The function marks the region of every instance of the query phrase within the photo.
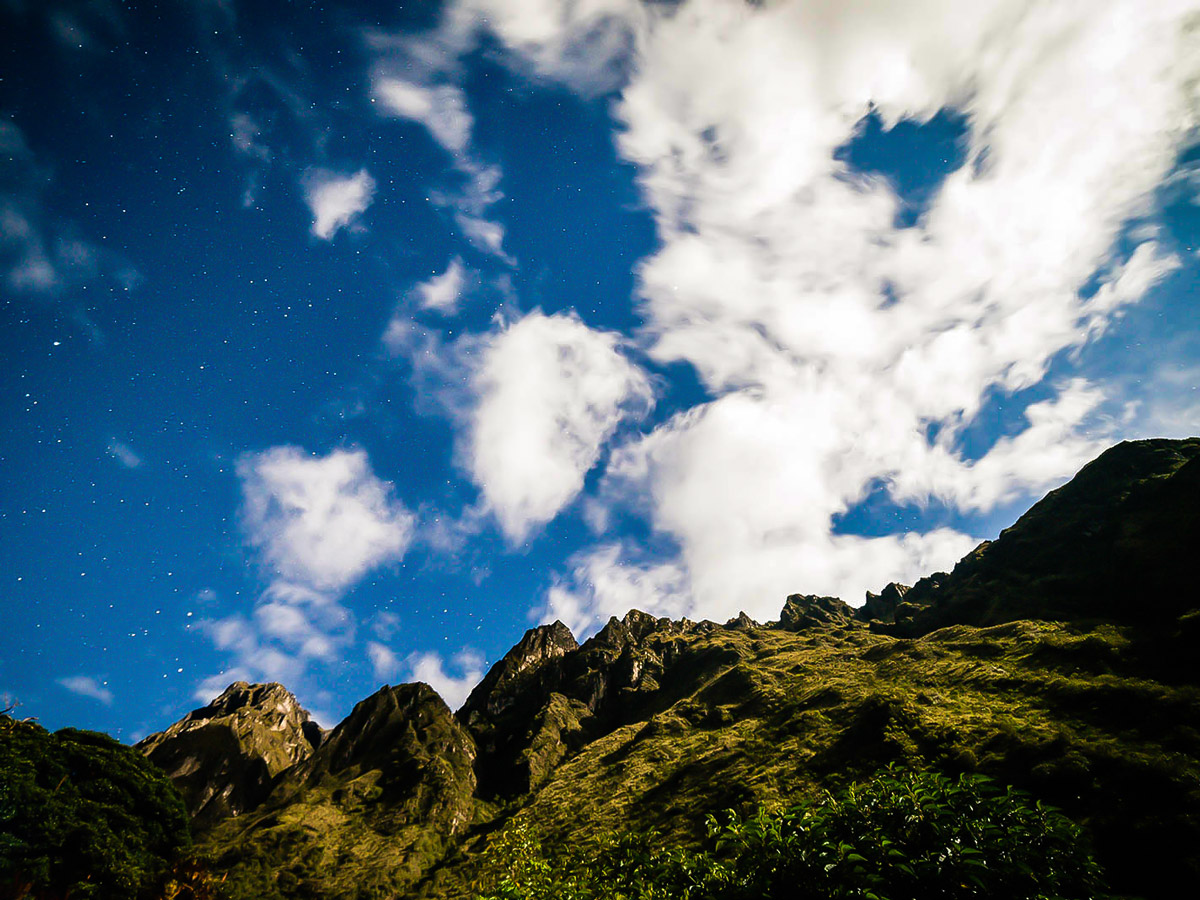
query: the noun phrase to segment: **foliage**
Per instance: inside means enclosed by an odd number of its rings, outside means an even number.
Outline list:
[[[707,821],[711,850],[663,847],[658,835],[627,833],[555,858],[543,854],[537,835],[523,823],[506,830],[488,851],[494,881],[480,893],[482,900],[750,900],[788,897],[797,900],[954,900],[977,897],[1091,899],[1101,890],[1100,870],[1089,855],[1078,827],[1057,811],[1012,788],[1001,789],[984,776],[947,777],[937,773],[906,771],[892,765],[870,780],[777,813],[760,812],[747,818],[730,811],[722,821],[711,815]]]
[[[747,820],[734,815],[723,826],[710,819],[710,829],[720,854],[733,860],[729,897],[868,898],[895,900],[930,900],[973,897],[1040,898],[1093,898],[1099,885],[1099,870],[1085,848],[1079,828],[1057,811],[1012,788],[1000,789],[987,777],[965,775],[953,780],[937,773],[907,773],[893,766],[868,782],[775,815],[761,813]]]
[[[102,734],[65,728],[52,735],[38,726],[0,718],[0,891],[4,896],[42,898],[140,898],[159,894],[168,869],[190,845],[187,817],[180,797],[166,777],[137,752]]]

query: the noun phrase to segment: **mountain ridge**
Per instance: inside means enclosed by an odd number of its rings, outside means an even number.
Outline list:
[[[1192,662],[1200,645],[1200,608],[1187,563],[1200,537],[1200,440],[1131,442],[1111,448],[1034,506],[994,541],[981,544],[949,573],[936,573],[909,587],[891,583],[856,609],[836,598],[796,594],[787,597],[777,622],[761,625],[742,615],[725,623],[675,621],[632,610],[580,644],[561,621],[530,629],[487,674],[456,714],[425,684],[381,688],[306,752],[297,744],[293,764],[244,790],[236,815],[194,814],[202,844],[215,870],[227,873],[232,897],[458,897],[486,874],[480,853],[497,831],[532,822],[553,842],[572,845],[629,825],[654,828],[683,842],[699,842],[704,811],[773,807],[897,760],[952,773],[982,772],[1028,789],[1085,822],[1117,888],[1163,898],[1174,880],[1200,876],[1200,683]],[[162,758],[189,733],[182,722],[213,722],[208,706],[138,746]],[[302,726],[271,733],[308,742]]]

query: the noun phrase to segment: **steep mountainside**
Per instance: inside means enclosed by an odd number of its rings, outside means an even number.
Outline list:
[[[955,773],[980,772],[1031,791],[1085,824],[1116,889],[1128,896],[1174,898],[1178,885],[1200,882],[1200,601],[1187,562],[1200,542],[1200,440],[1139,442],[1115,447],[954,568],[912,586],[890,585],[856,611],[836,598],[797,595],[787,598],[779,622],[761,625],[741,616],[725,624],[661,619],[633,610],[579,646],[561,622],[533,629],[491,670],[456,715],[424,684],[386,688],[361,703],[319,746],[270,780],[267,795],[246,797],[238,817],[199,820],[202,845],[234,898],[471,896],[471,883],[493,877],[481,852],[497,834],[524,822],[536,826],[548,846],[579,846],[614,829],[655,828],[671,841],[698,842],[706,812],[774,807],[868,776],[890,761]],[[208,759],[172,748],[187,732],[175,725],[147,747],[161,758],[195,760],[178,778],[195,796],[205,773],[226,784],[224,748]],[[266,710],[244,706],[252,720]]]
[[[209,845],[220,850],[214,861],[217,870],[229,870],[241,896],[341,896],[392,897],[409,886],[443,856],[451,841],[471,824],[475,813],[474,741],[437,694],[424,683],[386,687],[361,702],[309,758],[297,765],[255,812],[219,823],[211,832]]]
[[[278,684],[252,685],[236,681],[209,705],[191,713],[164,731],[147,737],[136,746],[169,775],[184,798],[189,811],[198,823],[211,823],[255,807],[267,797],[275,777],[310,756],[321,739],[321,730],[290,692]]]
[[[950,574],[940,573],[921,580],[908,591],[896,613],[897,633],[913,636],[950,624],[990,625],[1027,617],[1068,621],[1116,621],[1144,626],[1163,626],[1197,605],[1194,571],[1195,552],[1200,542],[1200,438],[1182,441],[1150,440],[1118,444],[1084,467],[1071,482],[1046,496],[993,542],[983,544],[959,563]]]

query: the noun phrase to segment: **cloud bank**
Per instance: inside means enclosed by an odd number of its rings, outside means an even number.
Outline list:
[[[649,7],[613,0],[581,4],[538,0],[509,4],[464,0],[457,15],[476,15],[535,76],[577,82],[570,60],[591,34],[616,91],[617,141],[655,215],[661,246],[638,269],[645,350],[660,363],[687,362],[714,398],[619,449],[605,478],[605,503],[636,509],[679,548],[666,574],[604,544],[577,566],[548,604],[598,618],[638,585],[658,584],[641,603],[674,609],[685,583],[688,610],[715,617],[743,609],[772,615],[790,590],[836,593],[855,603],[866,589],[948,565],[974,542],[950,530],[869,538],[837,533],[836,520],[880,485],[898,503],[942,502],[979,513],[1064,480],[1115,435],[1099,423],[1122,421],[1121,397],[1078,377],[1046,379],[1055,361],[1095,338],[1178,264],[1148,226],[1155,195],[1196,123],[1195,2],[1111,0],[1086,5],[924,0],[915,4],[792,2],[756,4],[703,0]],[[861,137],[863,118],[874,115],[885,131],[901,121],[922,123],[949,109],[965,122],[963,160],[911,216],[895,181],[851,167],[842,150]],[[520,537],[578,491],[579,464],[569,463],[542,488],[519,475],[505,481],[500,460],[539,458],[518,436],[478,435],[474,469],[510,534]],[[961,439],[982,411],[1000,402],[1025,407],[1015,429],[981,454],[967,455]],[[504,420],[535,446],[553,444],[535,421]],[[579,457],[591,465],[611,431],[602,426]],[[633,572],[597,579],[596,561]]]

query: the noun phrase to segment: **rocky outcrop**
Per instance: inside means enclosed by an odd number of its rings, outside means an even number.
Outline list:
[[[343,885],[354,885],[352,896],[395,896],[404,892],[442,858],[449,846],[473,821],[475,810],[474,740],[436,692],[425,683],[412,683],[382,689],[359,703],[309,758],[295,766],[254,814],[221,823],[212,833],[211,842],[227,848],[219,863],[258,896],[275,896],[281,879],[289,884],[288,892],[304,896],[345,896]],[[274,871],[279,860],[289,863],[289,869]]]
[[[821,627],[835,627],[847,625],[854,621],[854,609],[838,598],[795,594],[788,597],[781,613],[779,627],[785,630],[794,632]]]
[[[499,715],[514,705],[523,693],[532,686],[548,662],[559,659],[579,646],[569,629],[559,620],[551,624],[530,629],[489,671],[471,693],[459,712],[461,719],[469,724],[482,722]]]
[[[561,622],[532,629],[487,675],[457,714],[472,731],[478,746],[477,772],[482,795],[489,798],[517,796],[535,790],[563,759],[622,722],[658,691],[663,673],[677,655],[685,635],[714,628],[711,624],[675,621],[632,609],[621,619],[614,617],[595,635],[579,647]]]
[[[276,776],[311,756],[321,741],[322,731],[291,693],[277,683],[253,685],[236,681],[209,705],[193,711],[163,732],[153,734],[137,744],[137,748],[168,774],[185,799],[190,815],[201,825],[253,810],[269,795]]]
[[[894,623],[897,609],[910,589],[907,585],[892,582],[885,586],[880,593],[866,592],[866,602],[855,612],[856,618],[862,621],[874,621],[882,623]]]
[[[724,627],[728,629],[745,630],[749,630],[758,627],[758,623],[743,611],[739,611],[737,616],[727,621]]]

